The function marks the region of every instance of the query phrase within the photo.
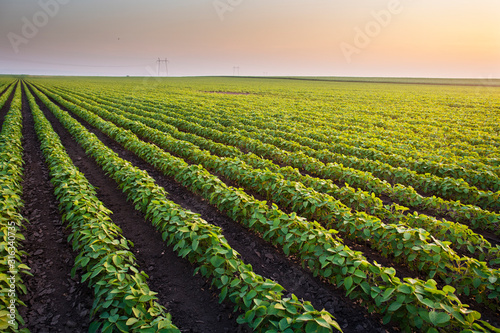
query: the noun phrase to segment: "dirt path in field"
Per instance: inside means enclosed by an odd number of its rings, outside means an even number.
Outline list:
[[[158,292],[159,303],[165,306],[172,315],[173,322],[184,332],[214,333],[219,332],[248,332],[245,328],[237,324],[236,319],[238,315],[232,311],[234,305],[227,303],[219,304],[217,292],[210,288],[210,283],[199,275],[193,276],[195,267],[186,260],[176,255],[172,247],[167,246],[161,236],[140,212],[136,211],[131,203],[127,202],[126,197],[117,186],[116,182],[106,175],[94,160],[86,156],[85,152],[77,143],[49,110],[37,99],[38,104],[54,128],[74,163],[96,189],[98,197],[108,209],[114,212],[111,218],[123,231],[123,235],[134,243],[132,250],[141,269],[149,275],[148,284],[152,291]]]
[[[21,231],[26,239],[23,243],[23,250],[28,253],[28,257],[23,259],[31,269],[32,276],[23,277],[28,293],[20,298],[28,306],[19,310],[26,323],[26,327],[32,332],[87,332],[90,322],[89,314],[93,300],[92,293],[86,285],[80,283],[82,275],[78,274],[73,279],[70,274],[76,256],[67,240],[69,233],[61,223],[61,218],[57,208],[58,202],[53,193],[53,187],[50,181],[50,177],[41,152],[34,128],[34,123],[25,94],[23,96],[23,126],[24,166],[23,199],[26,204],[21,214],[30,221],[25,224],[27,230]]]
[[[10,108],[11,103],[14,96],[14,92],[11,92],[10,96],[9,96],[4,105],[1,109],[0,107],[0,130],[3,125],[4,119]],[[2,95],[1,93],[0,96]]]
[[[92,132],[105,144],[116,152],[120,157],[145,170],[156,180],[158,184],[166,189],[169,194],[169,199],[194,212],[201,214],[202,218],[211,223],[221,227],[224,235],[232,247],[242,255],[242,259],[253,266],[255,272],[261,275],[272,279],[284,286],[289,293],[311,302],[318,309],[324,308],[334,315],[345,332],[388,332],[397,331],[381,324],[381,316],[368,314],[366,309],[344,296],[344,292],[322,281],[300,267],[300,264],[294,261],[250,231],[238,224],[201,198],[180,185],[172,178],[165,176],[105,135],[92,127],[86,122],[72,114],[76,119]],[[154,291],[159,291],[162,281],[158,284],[151,282],[150,286]],[[150,260],[154,264],[158,265],[157,260]],[[148,235],[147,241],[151,241]],[[131,235],[131,240],[135,242]],[[73,146],[70,150],[74,151]]]

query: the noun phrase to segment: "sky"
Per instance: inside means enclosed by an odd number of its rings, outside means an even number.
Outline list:
[[[500,78],[500,0],[226,0],[0,0],[0,74],[138,76],[190,76],[217,75],[268,76],[343,76]],[[158,58],[169,60],[158,63]]]

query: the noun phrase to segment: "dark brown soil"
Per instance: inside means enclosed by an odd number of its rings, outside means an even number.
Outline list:
[[[165,176],[105,135],[78,117],[71,114],[82,124],[122,158],[136,166],[147,171],[169,194],[169,199],[192,211],[201,214],[202,218],[211,223],[221,227],[224,235],[232,247],[241,254],[244,261],[252,265],[256,273],[275,280],[286,288],[288,295],[295,294],[300,298],[309,301],[318,309],[324,308],[334,315],[345,332],[392,332],[397,330],[381,324],[381,316],[367,313],[366,308],[344,296],[344,292],[318,278],[313,277],[311,273],[301,268],[300,264],[286,256],[282,252],[266,242],[256,235],[217,210],[201,197],[191,192],[177,183],[174,179]],[[79,161],[85,160],[82,151],[74,161],[77,165],[86,175],[91,182],[99,167],[90,165],[85,169]],[[48,116],[58,132],[62,134],[64,145],[69,148],[70,156],[80,150],[69,141],[53,116]],[[154,231],[146,233],[147,224],[142,224],[134,229],[134,232],[144,234],[146,247],[153,243],[152,235]],[[153,273],[146,271],[153,278],[157,275],[155,271],[158,267],[158,259],[149,257],[146,261],[151,264]],[[167,279],[162,277],[158,282],[150,281],[151,290],[159,291]],[[137,248],[138,244],[133,235],[128,236],[127,231],[128,227],[123,226],[125,236],[134,242]],[[193,307],[189,310],[195,313],[196,318],[201,318],[196,313],[206,307],[202,302],[201,309]],[[179,302],[183,302],[190,295],[179,293]],[[224,312],[218,309],[215,318],[219,318],[225,316]],[[194,332],[211,332],[209,326],[200,331],[195,329]],[[110,195],[117,197],[119,190],[114,188]],[[117,210],[106,204],[106,198],[102,198],[106,206],[116,212]],[[200,286],[193,286],[194,292],[198,294]],[[130,204],[123,204],[119,209],[125,209]],[[176,324],[176,313],[173,309],[172,314]],[[224,332],[222,327],[214,332]],[[194,278],[187,278],[191,285]],[[101,189],[109,187],[97,184]]]
[[[32,332],[87,332],[90,322],[90,311],[93,300],[91,290],[85,285],[80,283],[81,279],[80,273],[72,279],[70,273],[76,256],[70,245],[66,240],[69,233],[61,223],[61,218],[57,207],[58,203],[53,193],[53,186],[35,134],[33,119],[25,96],[23,96],[23,126],[24,166],[23,199],[26,204],[21,214],[29,220],[23,233],[26,239],[23,243],[23,250],[28,253],[28,257],[23,259],[31,269],[32,276],[25,276],[24,281],[27,288],[27,294],[20,298],[28,306],[19,310],[26,323],[26,327]]]
[[[500,245],[500,237],[495,234],[491,231],[487,230],[481,230],[480,233],[484,238],[490,242],[493,246]]]

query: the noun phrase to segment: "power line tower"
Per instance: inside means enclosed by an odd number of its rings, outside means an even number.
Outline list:
[[[161,64],[164,63],[165,65],[166,70],[166,74],[168,77],[168,62],[169,62],[167,58],[163,59],[158,58],[157,62],[158,66],[158,76],[160,76],[160,72]]]
[[[233,76],[237,76],[235,75],[239,76],[239,71],[240,67],[238,66],[233,66]]]

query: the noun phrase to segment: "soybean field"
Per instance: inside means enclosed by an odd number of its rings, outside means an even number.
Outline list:
[[[0,295],[0,331],[8,332],[500,332],[500,82],[475,80],[307,78],[293,77],[232,77],[151,78],[67,77],[0,77],[0,231]]]

